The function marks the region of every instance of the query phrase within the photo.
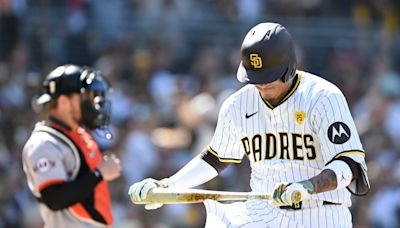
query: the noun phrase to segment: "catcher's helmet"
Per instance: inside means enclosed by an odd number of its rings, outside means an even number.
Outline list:
[[[36,101],[37,104],[43,104],[48,102],[58,97],[63,94],[80,93],[83,84],[80,78],[83,71],[82,67],[74,65],[64,65],[56,68],[47,75],[43,82],[43,88],[44,92]]]
[[[280,79],[284,82],[287,82],[295,76],[297,65],[293,42],[290,34],[282,25],[275,23],[260,23],[251,29],[244,38],[241,48],[241,52],[242,60],[239,66],[237,74],[237,78],[241,83],[258,84],[265,84]]]
[[[81,94],[81,101],[82,120],[83,124],[90,129],[93,129],[106,126],[108,123],[110,108],[110,103],[105,96],[109,89],[109,84],[105,79],[101,72],[88,67],[82,67],[74,65],[61,65],[48,74],[43,82],[44,93],[36,100],[36,105],[42,105],[50,101],[55,99],[61,95],[65,95],[75,93]],[[86,92],[92,92],[92,96],[82,96]]]

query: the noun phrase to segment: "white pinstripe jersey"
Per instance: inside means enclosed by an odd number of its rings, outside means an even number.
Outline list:
[[[338,156],[348,156],[360,164],[366,170],[363,149],[347,103],[345,97],[335,85],[319,77],[306,72],[298,71],[292,89],[276,108],[263,99],[254,85],[246,85],[227,99],[221,108],[217,125],[214,135],[209,145],[208,150],[219,158],[220,162],[228,162],[239,163],[245,154],[250,161],[251,167],[251,178],[250,185],[253,191],[272,192],[276,183],[283,182],[293,182],[308,179],[320,173],[327,163]],[[351,206],[350,197],[351,193],[346,189],[312,195],[313,199],[325,200]]]

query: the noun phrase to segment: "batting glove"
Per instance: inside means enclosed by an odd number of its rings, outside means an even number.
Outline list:
[[[166,178],[161,181],[156,180],[152,178],[148,178],[136,183],[135,183],[130,186],[128,194],[130,195],[132,201],[145,201],[146,198],[149,191],[154,188],[159,187],[169,187],[166,183]],[[146,210],[153,210],[161,207],[164,204],[146,204],[145,207]]]
[[[300,194],[300,201],[303,201],[311,198],[311,194],[313,194],[313,188],[311,182],[307,181],[301,181],[303,182],[287,183],[288,182],[280,183],[276,184],[273,193],[273,204],[277,206],[291,206],[293,203],[292,198],[295,192],[301,193]]]

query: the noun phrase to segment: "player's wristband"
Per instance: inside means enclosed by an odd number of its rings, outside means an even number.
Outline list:
[[[352,180],[353,174],[349,166],[346,162],[339,160],[334,160],[325,167],[324,169],[328,169],[333,171],[335,173],[337,181],[337,186],[335,190],[341,189],[346,187],[350,184]]]

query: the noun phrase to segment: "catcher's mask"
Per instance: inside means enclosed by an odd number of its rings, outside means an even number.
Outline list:
[[[36,105],[42,105],[58,97],[63,94],[79,93],[81,98],[82,125],[91,130],[98,129],[106,129],[109,121],[110,109],[111,105],[110,101],[106,99],[106,95],[109,90],[109,84],[105,79],[101,72],[88,67],[82,67],[74,65],[64,65],[56,68],[47,75],[43,83],[44,93],[35,101]]]

